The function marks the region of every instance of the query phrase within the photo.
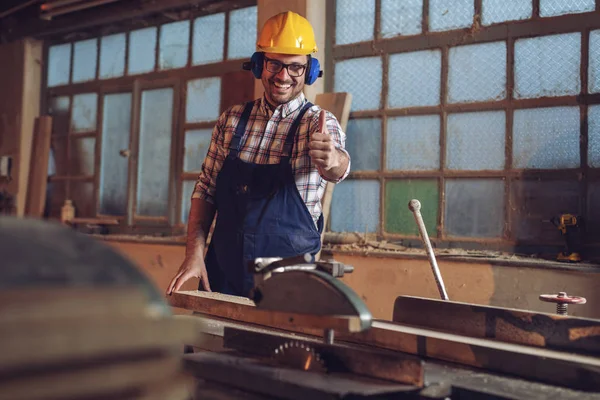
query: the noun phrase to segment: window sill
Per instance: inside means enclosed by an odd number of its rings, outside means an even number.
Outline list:
[[[177,245],[186,246],[186,236],[158,236],[144,235],[122,234],[89,234],[89,236],[102,241],[113,242],[147,244]]]
[[[541,269],[548,269],[577,272],[600,273],[600,263],[583,261],[579,263],[566,263],[532,256],[528,257],[492,251],[453,249],[434,249],[435,256],[438,263],[442,262],[469,263],[486,263],[497,266],[518,267]],[[429,260],[425,250],[420,248],[407,248],[383,242],[369,242],[369,244],[335,245],[324,245],[322,255],[332,257],[339,255],[403,259],[416,259]]]

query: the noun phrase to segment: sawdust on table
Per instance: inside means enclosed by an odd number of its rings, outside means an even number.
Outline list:
[[[346,244],[326,244],[323,248],[324,251],[339,252],[359,252],[365,255],[374,254],[400,254],[409,256],[414,255],[426,256],[426,252],[424,248],[409,247],[398,244],[385,241],[363,240],[358,242]],[[436,257],[444,258],[444,256],[455,257],[494,258],[492,259],[513,260],[528,259],[537,258],[537,254],[529,256],[490,250],[470,250],[458,248],[447,249],[441,248],[434,248],[434,253]]]

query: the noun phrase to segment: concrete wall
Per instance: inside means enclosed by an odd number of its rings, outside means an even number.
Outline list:
[[[597,289],[600,285],[600,272],[567,271],[554,268],[492,265],[488,262],[461,262],[437,260],[451,300],[486,305],[554,313],[555,305],[541,302],[538,298],[539,294],[562,291],[587,298],[587,305],[572,306],[569,311],[570,315],[600,318],[600,294]],[[398,295],[409,295],[433,298],[439,298],[428,261],[424,258],[400,258],[335,254],[334,259],[354,266],[356,271],[343,278],[344,282],[360,295],[376,318],[391,319],[394,301]],[[155,283],[163,292],[183,261],[184,251],[183,245],[169,245],[106,241],[109,245],[121,252],[140,267]],[[194,280],[185,284],[183,290],[193,290],[197,288],[198,280]]]

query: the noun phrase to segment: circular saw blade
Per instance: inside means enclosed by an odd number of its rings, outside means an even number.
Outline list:
[[[306,371],[319,372],[323,373],[327,372],[325,363],[321,356],[309,344],[299,341],[289,341],[279,346],[274,350],[273,357],[274,361],[279,364]]]

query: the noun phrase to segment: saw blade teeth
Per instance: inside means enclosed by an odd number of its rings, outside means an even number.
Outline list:
[[[274,350],[273,357],[278,363],[302,370],[307,371],[327,372],[325,363],[320,355],[309,343],[294,340],[292,341],[283,343]]]

